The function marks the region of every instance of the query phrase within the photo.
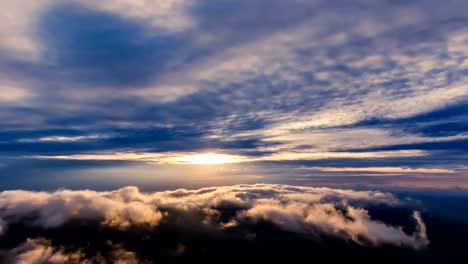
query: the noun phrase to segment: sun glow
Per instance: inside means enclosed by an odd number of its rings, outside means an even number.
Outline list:
[[[181,163],[196,164],[217,164],[232,163],[236,162],[235,158],[233,156],[224,154],[206,153],[202,154],[194,154],[182,156],[178,158],[177,157],[177,161]]]

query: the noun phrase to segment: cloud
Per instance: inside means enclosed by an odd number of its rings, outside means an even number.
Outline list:
[[[61,142],[74,141],[78,141],[94,139],[102,138],[104,136],[98,135],[85,135],[83,136],[52,136],[42,137],[35,139],[22,139],[18,141],[21,142],[34,142],[36,141],[41,142],[45,142],[52,141],[52,142],[56,141]]]
[[[1,89],[2,93],[0,96],[0,102],[7,104],[10,103],[17,103],[23,101],[28,95],[28,91],[25,89],[20,88],[13,86],[8,85],[4,86],[0,86],[0,91]]]
[[[345,167],[341,168],[337,167],[309,167],[303,169],[306,169],[323,171],[332,172],[367,172],[390,173],[399,173],[403,174],[412,173],[417,173],[438,174],[452,174],[455,172],[452,170],[443,169],[435,168],[416,168],[394,167],[363,167],[351,168]]]
[[[47,48],[43,50],[42,57],[49,60],[52,71],[60,73],[57,80],[66,78],[75,86],[85,88],[95,85],[106,91],[106,86],[137,86],[147,83],[172,62],[170,60],[184,45],[184,39],[176,35],[160,32],[149,34],[145,24],[123,18],[117,15],[93,9],[88,9],[79,5],[67,4],[69,5],[58,5],[44,13],[38,24],[38,38]]]
[[[29,239],[25,242],[17,247],[9,251],[6,258],[9,263],[16,264],[37,264],[44,263],[48,264],[71,263],[79,263],[82,259],[82,255],[79,253],[73,253],[69,254],[65,253],[62,249],[57,249],[52,246],[48,240],[41,238],[34,239]],[[81,263],[87,263],[86,261]]]
[[[180,190],[153,195],[162,206],[179,206],[187,210],[192,207],[218,206],[223,203],[233,204],[246,209],[241,211],[235,219],[223,224],[224,228],[236,226],[238,221],[252,220],[256,221],[260,220],[269,221],[283,228],[300,233],[308,233],[312,230],[332,236],[337,236],[365,244],[369,242],[373,245],[390,244],[401,246],[407,246],[416,249],[424,248],[428,243],[424,224],[416,211],[413,217],[417,220],[417,232],[412,235],[405,234],[400,227],[393,227],[381,222],[372,220],[366,210],[347,205],[348,202],[364,201],[364,203],[393,203],[397,202],[391,195],[377,192],[361,192],[320,188],[295,187],[266,185],[257,185],[247,186],[238,186],[212,189],[208,188],[195,191]],[[236,193],[241,193],[245,198],[240,200]],[[343,207],[339,205],[344,202]]]
[[[197,190],[183,189],[152,193],[142,193],[135,187],[128,187],[108,192],[60,190],[52,193],[20,191],[7,191],[0,193],[0,215],[4,236],[8,236],[8,225],[21,223],[26,225],[49,229],[60,228],[73,220],[97,222],[104,226],[121,230],[141,226],[155,229],[163,220],[168,225],[176,213],[200,214],[201,218],[192,216],[193,220],[188,220],[187,225],[212,225],[214,229],[235,228],[247,222],[267,221],[283,229],[312,236],[323,235],[354,241],[359,244],[377,246],[386,244],[421,249],[429,243],[427,237],[423,220],[417,211],[413,217],[417,223],[415,233],[407,235],[401,227],[391,225],[372,218],[364,207],[374,204],[398,205],[400,201],[388,193],[369,191],[358,191],[324,188],[318,188],[264,184],[201,188]],[[235,210],[235,214],[227,218],[220,218],[228,207]]]
[[[136,225],[156,226],[162,218],[162,214],[152,205],[141,199],[144,198],[135,187],[127,187],[111,192],[97,192],[88,190],[80,191],[61,190],[53,193],[18,191],[5,191],[0,194],[0,218],[9,223],[20,221],[30,217],[34,218],[32,225],[47,228],[58,227],[71,220],[78,219],[101,222],[101,224],[124,229]]]
[[[88,7],[110,12],[126,17],[135,18],[146,22],[154,27],[170,31],[176,31],[187,30],[193,27],[194,23],[193,19],[188,11],[192,4],[191,1],[181,0],[168,0],[156,1],[145,0],[139,1],[123,0],[111,1],[109,0],[96,2],[88,0],[78,0],[78,2]]]
[[[278,154],[268,155],[261,157],[247,157],[236,155],[220,154],[198,153],[146,153],[148,152],[134,153],[130,152],[124,153],[119,152],[113,153],[82,154],[70,155],[51,155],[47,156],[43,155],[29,156],[27,158],[50,160],[85,160],[110,161],[114,160],[129,161],[139,161],[153,163],[189,164],[230,163],[261,161],[276,161],[299,160],[318,160],[332,158],[353,158],[357,159],[372,158],[395,157],[404,157],[425,156],[424,152],[416,150],[407,150],[405,151],[390,151],[368,152],[329,152],[293,153],[287,152]],[[206,159],[206,155],[216,155],[210,160],[199,160]],[[214,159],[221,159],[217,161]]]
[[[377,147],[358,149],[354,149],[353,151],[366,153],[369,151],[382,151],[387,152],[385,151],[404,150],[413,150],[417,149],[424,150],[433,150],[431,151],[440,150],[456,150],[464,153],[467,149],[468,139],[462,138],[463,139],[445,140],[440,140],[431,142],[415,143],[402,144],[388,145]],[[345,150],[346,152],[350,150]]]
[[[20,3],[13,1],[4,1],[2,10],[0,12],[1,16],[5,18],[3,23],[0,26],[0,30],[2,39],[0,43],[0,47],[15,51],[17,53],[22,54],[22,57],[29,59],[39,58],[39,50],[38,43],[34,41],[32,36],[31,27],[34,23],[37,16],[42,10],[47,9],[52,1],[47,0],[39,2],[31,0],[25,0]]]
[[[135,252],[126,250],[119,245],[115,245],[110,242],[107,244],[112,248],[108,256],[105,257],[99,254],[92,257],[87,257],[81,250],[73,251],[67,250],[61,246],[53,246],[51,240],[40,237],[38,238],[30,239],[5,253],[4,252],[4,257],[10,264],[60,264],[64,263],[73,264],[90,264],[97,263],[104,264],[108,263],[121,264],[129,264],[148,263],[137,258]]]
[[[383,2],[377,3],[361,0],[339,5],[325,0],[284,2],[276,0],[230,1],[192,1],[176,0],[148,1],[110,0],[100,1],[76,0],[65,3],[56,0],[15,2],[6,0],[0,12],[5,22],[0,25],[0,89],[5,92],[0,97],[0,118],[8,138],[0,140],[0,155],[25,163],[31,161],[21,157],[41,156],[80,157],[113,153],[139,153],[200,152],[212,148],[231,155],[248,156],[249,161],[286,161],[290,164],[302,160],[341,160],[347,168],[361,162],[396,163],[396,157],[409,157],[414,167],[423,167],[442,154],[447,163],[443,169],[456,170],[453,157],[461,150],[450,146],[442,153],[428,147],[433,143],[466,139],[466,115],[453,113],[463,113],[467,90],[466,36],[468,22],[465,18],[466,1],[456,0],[443,4],[439,1]],[[395,149],[391,152],[346,153],[340,150],[383,146],[409,147],[410,154]],[[70,135],[48,132],[60,128],[76,131]],[[119,155],[129,161],[141,161],[133,155]],[[98,138],[81,138],[101,134],[106,135]],[[56,159],[48,164],[60,164]],[[16,166],[18,174],[22,166]]]
[[[94,1],[82,0],[73,0],[74,3],[83,5],[88,8],[112,13],[123,17],[132,18],[146,22],[156,28],[173,31],[180,31],[192,27],[193,23],[189,13],[186,12],[190,4],[186,1],[177,0],[149,1],[130,1],[126,0],[108,1],[101,1],[98,3]],[[3,7],[0,15],[5,18],[0,28],[2,39],[0,43],[0,47],[7,48],[16,52],[21,55],[24,59],[39,58],[42,47],[36,40],[32,28],[37,21],[37,17],[39,16],[46,10],[60,4],[60,1],[54,0],[44,0],[40,2],[27,0],[24,0],[20,3],[8,0],[3,2]]]
[[[420,249],[424,248],[429,244],[426,233],[426,228],[418,212],[415,212],[413,216],[417,224],[415,233],[411,235],[407,235],[400,227],[392,227],[378,221],[371,220],[368,212],[364,209],[346,206],[340,210],[335,204],[326,203],[311,205],[304,203],[292,202],[285,204],[272,199],[261,200],[254,206],[238,216],[241,219],[246,219],[252,221],[266,220],[274,223],[282,228],[300,233],[307,232],[313,233],[317,229],[322,233],[340,237],[354,241],[360,244],[369,244],[377,246],[384,244],[391,244],[399,246],[407,246],[416,249]]]

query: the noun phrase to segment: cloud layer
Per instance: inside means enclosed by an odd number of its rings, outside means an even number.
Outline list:
[[[98,256],[91,258],[87,258],[85,254],[79,251],[73,252],[65,252],[63,248],[52,246],[50,241],[44,238],[36,238],[34,239],[30,239],[6,253],[5,259],[8,263],[21,264],[58,264],[62,263],[73,264],[103,264],[107,263],[124,264],[132,264],[145,263],[137,258],[134,252],[127,251],[119,246],[110,244],[113,249],[110,255],[107,259],[102,256]]]
[[[52,193],[48,193],[20,191],[8,191],[0,193],[0,201],[2,210],[1,219],[12,219],[9,221],[20,221],[26,218],[34,217],[32,224],[46,228],[51,228],[60,226],[73,219],[81,219],[91,221],[99,221],[103,224],[120,228],[126,228],[133,225],[145,225],[154,226],[158,224],[162,217],[161,213],[157,211],[153,204],[146,202],[143,195],[135,187],[128,187],[113,192],[103,193],[92,191],[75,191],[63,190]]]
[[[60,190],[52,193],[20,191],[7,191],[0,193],[0,216],[3,236],[9,236],[9,226],[19,224],[44,229],[59,229],[73,222],[98,223],[103,227],[112,228],[125,232],[130,229],[141,228],[150,232],[163,222],[172,226],[173,214],[186,214],[190,219],[180,228],[187,228],[194,225],[209,226],[217,232],[226,232],[240,226],[266,222],[286,231],[303,235],[312,239],[326,236],[353,242],[363,246],[377,246],[388,245],[416,249],[424,249],[429,243],[424,222],[419,212],[414,212],[412,216],[415,225],[414,234],[407,234],[401,227],[386,223],[381,220],[373,219],[365,207],[375,205],[397,206],[400,202],[389,193],[289,186],[284,185],[256,184],[206,188],[195,190],[183,189],[152,193],[142,193],[135,187],[127,187],[110,192],[78,191]],[[50,258],[58,258],[56,252],[42,246],[30,250],[27,257],[38,251]],[[26,242],[27,248],[34,242]],[[225,213],[229,211],[233,212],[229,216]]]
[[[419,176],[426,176],[425,170],[450,170],[461,186],[468,186],[465,167],[467,134],[466,120],[467,94],[468,23],[464,11],[468,8],[466,1],[456,0],[445,3],[436,0],[392,1],[378,2],[359,0],[339,4],[328,1],[214,1],[186,1],[180,0],[146,1],[109,0],[101,1],[74,0],[66,3],[54,0],[17,2],[8,0],[3,2],[0,48],[0,126],[0,155],[3,159],[0,174],[9,176],[21,174],[28,176],[38,167],[77,169],[79,165],[57,161],[57,157],[78,162],[85,157],[97,167],[107,165],[102,156],[124,166],[126,162],[155,162],[134,158],[139,155],[178,156],[215,150],[221,153],[240,156],[260,167],[275,167],[280,172],[298,164],[309,167],[400,167],[399,176],[405,175],[404,168],[419,171]],[[381,173],[391,182],[395,173]],[[434,175],[416,180],[431,182]],[[293,171],[296,177],[308,176],[301,172]]]

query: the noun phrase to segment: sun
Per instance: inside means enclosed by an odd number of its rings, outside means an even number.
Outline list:
[[[177,161],[181,163],[196,164],[218,164],[231,163],[235,162],[233,156],[225,154],[207,153],[203,153],[205,154],[194,154],[182,156],[178,158],[177,157]]]

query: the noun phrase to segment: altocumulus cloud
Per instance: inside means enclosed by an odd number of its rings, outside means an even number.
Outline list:
[[[362,246],[398,246],[417,250],[423,249],[429,244],[425,224],[419,212],[414,211],[412,217],[416,226],[412,234],[405,232],[402,227],[373,218],[366,207],[376,205],[395,207],[403,203],[389,193],[370,191],[361,191],[268,184],[254,184],[204,188],[196,190],[182,189],[151,193],[142,193],[135,187],[126,187],[113,191],[99,192],[87,190],[60,190],[53,192],[7,191],[0,193],[0,213],[2,238],[10,236],[10,227],[19,226],[47,231],[65,228],[73,222],[88,223],[99,223],[101,227],[125,233],[133,232],[136,228],[140,232],[153,232],[163,227],[184,225],[186,229],[202,226],[209,227],[210,232],[228,232],[232,229],[264,223],[268,223],[284,231],[302,235],[311,238],[329,237],[340,240],[352,242]],[[8,252],[9,258],[18,259],[17,263],[26,263],[19,260],[39,255],[47,258],[48,263],[61,263],[81,258],[78,252],[72,252],[51,246],[47,239],[32,239]],[[174,215],[185,215],[183,223],[176,223]],[[40,260],[28,263],[44,263]]]

